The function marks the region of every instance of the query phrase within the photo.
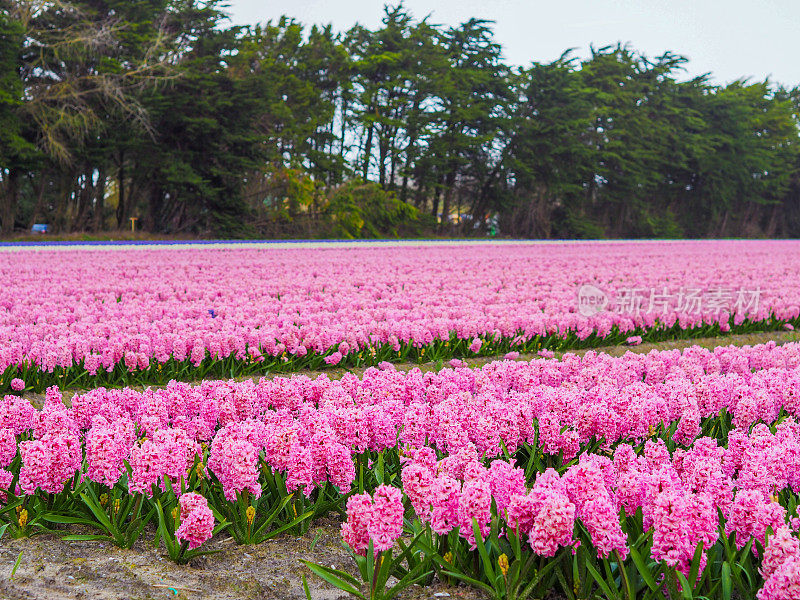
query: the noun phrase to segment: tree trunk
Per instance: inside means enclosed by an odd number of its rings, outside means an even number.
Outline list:
[[[434,195],[432,211],[432,216],[438,220],[438,214],[441,195],[441,187],[438,185]]]
[[[410,125],[408,131],[409,140],[405,150],[405,166],[404,164],[401,192],[400,198],[403,202],[407,202],[407,195],[409,176],[409,171],[414,161],[414,156],[415,146],[417,139],[417,128],[416,124],[419,110],[420,98],[419,91],[416,91],[414,99],[411,114],[409,121]]]
[[[422,210],[423,208],[425,196],[427,190],[427,186],[418,182],[418,186],[416,192],[414,202],[415,206],[418,210]]]
[[[442,212],[442,218],[439,229],[443,231],[449,229],[452,193],[455,180],[455,171],[451,171],[445,180],[444,198]]]
[[[160,189],[153,187],[150,191],[148,198],[148,212],[146,221],[142,223],[143,227],[152,232],[158,231],[161,227],[162,221],[160,218],[160,211],[163,199]]]
[[[94,210],[93,229],[95,232],[102,231],[105,226],[105,187],[106,183],[104,170],[100,169],[98,172],[98,181],[95,190],[95,199]]]
[[[730,211],[727,208],[724,213],[723,218],[719,226],[717,233],[717,237],[722,237],[726,231],[728,218],[729,218]]]
[[[77,206],[76,215],[72,225],[73,231],[84,231],[87,227],[87,216],[91,202],[94,190],[94,186],[92,182],[92,172],[90,168],[83,176],[83,181],[77,192]]]
[[[389,181],[390,189],[395,190],[396,188],[396,175],[397,153],[396,148],[394,144],[392,144],[392,148],[390,154],[390,164]]]
[[[773,207],[769,221],[766,227],[765,233],[766,237],[771,238],[775,236],[777,228],[778,220],[779,205],[775,204]]]
[[[72,193],[74,193],[73,186],[73,178],[71,174],[67,173],[60,173],[56,172],[57,181],[53,206],[53,225],[55,232],[67,232],[71,221],[69,213],[69,205]]]
[[[10,235],[13,231],[15,217],[19,196],[19,175],[18,171],[14,169],[10,169],[8,175],[6,189],[0,198],[0,230],[4,236]]]
[[[372,142],[374,126],[370,125],[367,132],[367,138],[366,138],[364,154],[362,170],[362,177],[365,182],[368,178],[368,172],[371,155],[372,147]]]
[[[121,152],[118,173],[118,203],[116,213],[117,227],[122,230],[124,223],[126,210],[125,201],[125,183],[124,152]]]
[[[340,161],[340,165],[346,163],[345,158],[345,139],[347,131],[347,102],[343,95],[342,97],[341,104],[341,117],[340,140],[339,157]],[[342,177],[340,172],[338,171],[335,183],[341,183]]]
[[[44,216],[44,207],[45,205],[44,198],[48,180],[48,172],[44,169],[39,172],[39,182],[38,187],[36,190],[36,201],[32,215],[29,224],[29,229],[31,229],[36,222],[39,215]],[[33,187],[33,175],[30,179],[31,186]]]
[[[382,187],[386,187],[386,163],[388,155],[388,142],[386,136],[382,136],[379,140],[379,182]]]

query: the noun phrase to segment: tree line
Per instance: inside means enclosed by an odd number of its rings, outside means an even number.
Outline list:
[[[413,17],[403,5],[386,6],[381,26],[371,29],[357,24],[343,33],[318,24],[308,27],[288,17],[250,26],[230,26],[218,0],[0,0],[0,227],[4,236],[46,222],[55,232],[104,231],[129,228],[131,217],[146,231],[165,234],[234,237],[356,237],[495,234],[532,238],[800,236],[800,91],[766,81],[713,84],[709,76],[686,77],[686,58],[672,52],[650,58],[623,44],[594,49],[583,59],[568,51],[556,60],[517,67],[505,63],[490,22],[474,18],[452,27]]]

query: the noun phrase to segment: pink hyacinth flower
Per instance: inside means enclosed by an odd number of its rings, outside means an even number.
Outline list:
[[[196,548],[212,537],[214,526],[214,517],[205,497],[195,493],[188,493],[181,496],[179,500],[181,523],[175,534],[177,539],[187,541],[191,549]]]

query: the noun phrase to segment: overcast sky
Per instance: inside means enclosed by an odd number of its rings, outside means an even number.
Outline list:
[[[576,47],[580,56],[586,56],[590,42],[597,47],[618,42],[630,42],[633,48],[650,56],[657,56],[667,50],[689,57],[688,76],[712,71],[716,83],[725,83],[743,76],[761,80],[767,77],[790,87],[800,85],[800,0],[442,0],[407,0],[404,5],[419,19],[431,13],[433,23],[455,25],[473,16],[497,21],[494,27],[497,41],[503,45],[506,62],[522,66],[533,61],[545,62],[555,59],[567,48]],[[228,0],[233,22],[239,24],[261,22],[287,14],[305,23],[332,23],[337,30],[345,30],[357,22],[372,27],[379,25],[384,1],[377,0]]]

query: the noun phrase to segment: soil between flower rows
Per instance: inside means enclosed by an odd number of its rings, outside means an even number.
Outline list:
[[[0,600],[57,600],[76,599],[109,600],[149,600],[153,599],[218,600],[305,599],[301,577],[305,573],[313,600],[338,600],[348,596],[316,578],[298,560],[305,559],[354,571],[354,565],[341,545],[338,520],[325,518],[316,522],[304,537],[284,536],[253,546],[238,546],[232,539],[220,533],[207,546],[220,552],[194,559],[188,565],[180,566],[170,561],[148,541],[155,537],[155,531],[146,532],[133,549],[121,549],[105,543],[63,541],[58,536],[47,534],[16,540],[5,538],[0,543]],[[435,585],[427,587],[415,587],[400,596],[403,600],[441,599],[448,600],[478,600],[484,597],[469,588]],[[13,577],[11,571],[21,551],[22,559]]]

